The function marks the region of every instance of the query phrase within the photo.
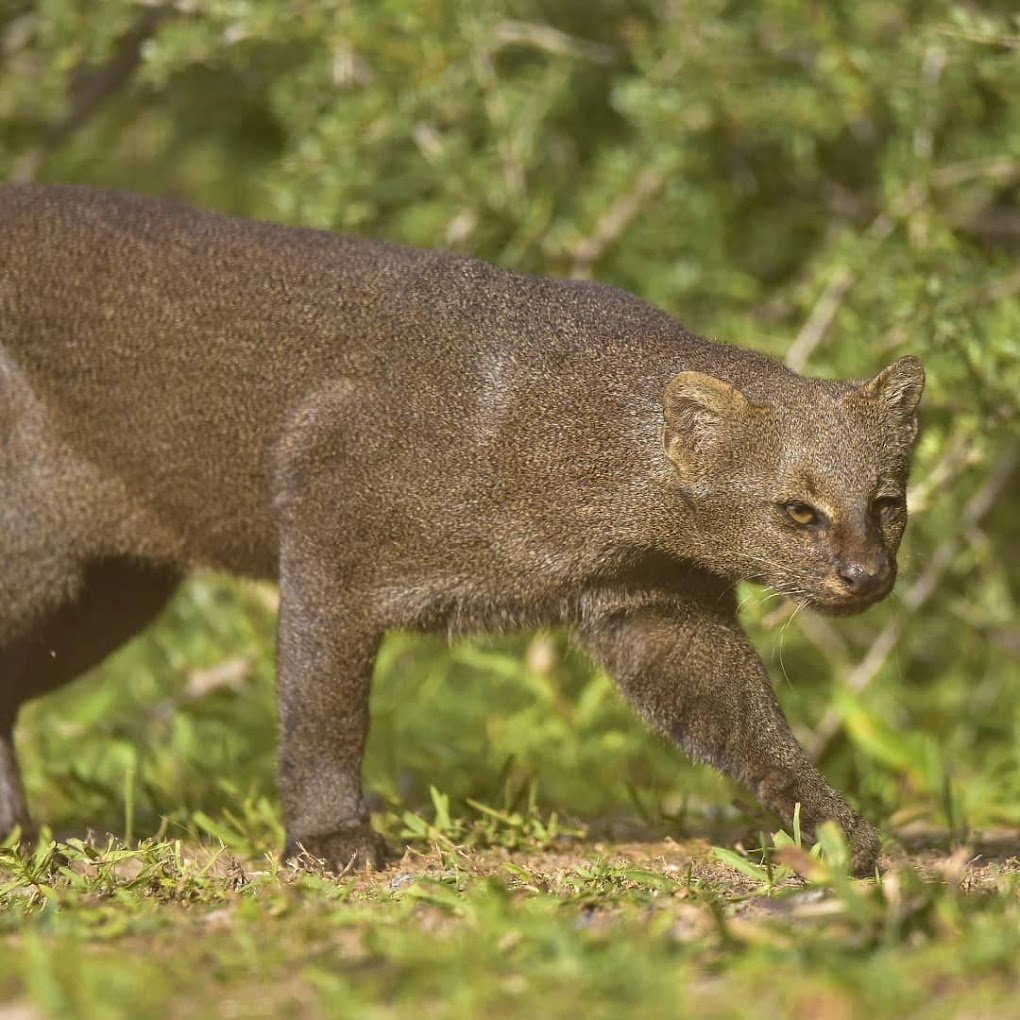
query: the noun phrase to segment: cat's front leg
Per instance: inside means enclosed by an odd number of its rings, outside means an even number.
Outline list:
[[[649,724],[673,739],[690,757],[709,764],[750,789],[764,806],[777,814],[789,829],[798,802],[802,828],[810,835],[822,821],[835,820],[844,831],[850,848],[852,869],[857,876],[873,873],[881,846],[876,829],[852,809],[808,759],[788,726],[760,659],[744,635],[734,613],[679,603],[670,606],[611,612],[585,627],[582,634],[595,657],[614,675],[621,689]]]

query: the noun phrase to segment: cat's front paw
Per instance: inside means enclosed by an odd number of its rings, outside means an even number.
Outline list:
[[[850,871],[856,877],[873,877],[877,866],[881,847],[879,833],[871,823],[858,816],[854,820],[854,824],[846,833],[850,854]]]
[[[398,855],[373,828],[366,822],[324,834],[290,838],[284,854],[284,859],[306,869],[324,866],[329,870],[341,875],[354,871],[381,870]]]

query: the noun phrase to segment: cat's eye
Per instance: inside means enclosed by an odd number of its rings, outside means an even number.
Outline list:
[[[885,522],[893,520],[903,510],[903,501],[901,497],[895,496],[881,497],[874,501],[872,507],[875,514],[881,521]]]
[[[786,513],[793,522],[802,526],[808,526],[813,525],[819,522],[819,513],[814,508],[807,504],[801,502],[793,501],[785,504],[784,509]]]

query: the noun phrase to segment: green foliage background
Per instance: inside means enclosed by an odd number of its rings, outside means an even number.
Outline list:
[[[417,0],[179,0],[161,7],[124,0],[0,0],[0,178],[99,184],[174,195],[223,211],[454,249],[531,272],[592,277],[627,287],[705,334],[765,350],[815,375],[864,376],[906,351],[923,357],[929,380],[899,596],[861,618],[833,624],[749,595],[744,611],[795,725],[814,743],[825,771],[879,821],[895,827],[913,820],[949,828],[1020,826],[1020,533],[1017,394],[1020,389],[1020,23],[1013,4],[776,1],[758,5],[709,0]],[[499,798],[535,781],[541,803],[593,818],[642,818],[697,832],[735,792],[643,731],[611,687],[555,635],[456,644],[394,634],[379,662],[367,780],[383,804],[425,803],[430,783],[458,797]],[[273,795],[272,592],[205,576],[191,582],[157,627],[86,681],[25,712],[20,738],[37,813],[61,825],[110,824],[137,812],[136,834],[198,811],[249,810]]]

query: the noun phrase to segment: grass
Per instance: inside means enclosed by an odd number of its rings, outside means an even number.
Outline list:
[[[0,993],[52,1016],[257,1016],[392,1017],[424,1012],[430,1017],[513,1016],[711,1016],[770,1015],[903,1017],[915,1012],[931,1016],[1011,1016],[1020,981],[1014,964],[1020,951],[1020,869],[1012,865],[969,861],[964,854],[895,866],[878,883],[851,881],[841,867],[811,858],[810,875],[757,876],[714,860],[704,846],[678,843],[568,844],[547,850],[457,849],[415,841],[400,864],[383,874],[344,879],[283,868],[274,856],[254,861],[222,849],[177,841],[146,842],[133,848],[75,840],[42,848],[29,858],[0,854]]]
[[[456,646],[394,634],[379,659],[366,775],[377,825],[408,852],[384,874],[340,877],[281,864],[282,829],[273,783],[272,592],[205,577],[193,581],[150,635],[121,652],[95,676],[27,709],[18,735],[36,813],[54,826],[34,850],[0,847],[0,1018],[157,1016],[434,1017],[792,1016],[809,1018],[1013,1016],[1020,987],[1020,865],[1017,861],[1015,770],[1002,747],[949,761],[933,735],[899,734],[864,698],[853,704],[826,767],[890,833],[883,876],[863,882],[849,878],[839,833],[823,829],[818,847],[803,847],[800,831],[769,836],[770,821],[716,775],[688,765],[640,726],[603,677],[554,634]],[[780,692],[801,721],[827,692],[797,685]],[[787,676],[799,676],[803,652],[796,645],[783,653]]]

